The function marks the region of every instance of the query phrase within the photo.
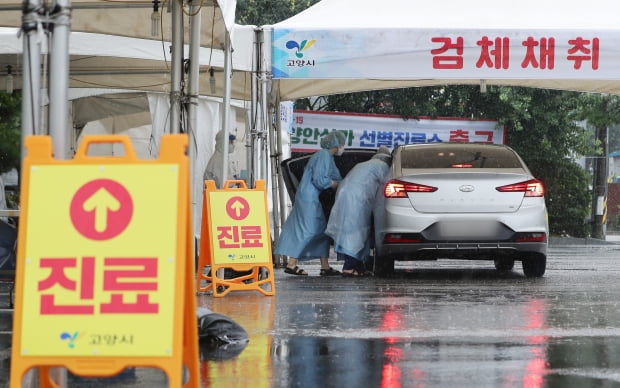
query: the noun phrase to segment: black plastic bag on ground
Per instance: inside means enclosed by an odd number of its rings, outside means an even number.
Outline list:
[[[245,329],[228,317],[224,315],[212,312],[211,310],[203,308],[198,308],[198,329],[200,358],[202,361],[207,360],[218,361],[227,360],[235,357],[240,354],[247,345],[249,341],[249,337]]]

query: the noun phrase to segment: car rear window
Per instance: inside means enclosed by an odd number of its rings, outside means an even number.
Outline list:
[[[412,147],[403,149],[401,155],[401,168],[407,169],[424,168],[422,169],[438,168],[522,168],[521,162],[513,151],[509,149],[500,147],[490,147],[486,148],[466,146],[461,148],[457,147],[442,148],[432,147]]]

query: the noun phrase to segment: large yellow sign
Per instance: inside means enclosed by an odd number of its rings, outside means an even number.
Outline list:
[[[171,355],[176,255],[177,208],[165,204],[176,204],[178,200],[178,169],[176,165],[158,164],[150,165],[122,164],[102,167],[94,165],[61,166],[57,165],[31,166],[30,177],[27,240],[25,250],[25,276],[23,288],[30,302],[24,306],[21,353],[25,355]]]
[[[162,138],[159,159],[138,160],[127,136],[88,136],[83,139],[73,160],[56,160],[52,157],[51,140],[48,136],[26,137],[27,156],[22,163],[22,212],[19,224],[11,371],[11,387],[18,387],[26,370],[39,366],[42,385],[50,378],[49,369],[53,366],[65,366],[76,374],[86,376],[110,376],[129,366],[159,367],[167,373],[171,386],[181,386],[186,365],[190,386],[198,386],[196,307],[193,289],[193,237],[190,232],[189,166],[186,135],[167,135]],[[126,154],[116,157],[88,156],[88,147],[96,143],[122,143]]]

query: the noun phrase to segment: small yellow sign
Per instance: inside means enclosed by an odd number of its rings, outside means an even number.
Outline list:
[[[265,215],[265,201],[264,192],[247,190],[238,192],[222,190],[210,193],[211,231],[213,238],[213,256],[215,264],[248,264],[271,262],[270,241],[270,232]]]
[[[275,295],[275,289],[271,251],[271,237],[268,219],[265,185],[265,181],[257,179],[255,189],[248,189],[243,180],[230,180],[225,182],[223,189],[217,190],[214,180],[206,180],[203,195],[203,205],[199,259],[196,276],[197,292],[206,292],[211,290],[216,297],[224,296],[232,291],[255,290],[265,295]],[[227,278],[218,275],[219,269],[229,268],[242,274]],[[203,271],[210,266],[208,273]]]

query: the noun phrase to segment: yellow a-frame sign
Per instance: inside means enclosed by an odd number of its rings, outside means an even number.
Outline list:
[[[270,230],[268,220],[265,180],[257,180],[255,189],[248,189],[243,180],[227,180],[222,190],[217,190],[214,180],[206,180],[204,193],[199,256],[200,257],[197,273],[197,292],[212,290],[214,297],[224,296],[232,291],[254,290],[268,296],[275,295],[275,286],[272,259]],[[218,269],[227,269],[247,273],[229,278],[218,276]],[[202,273],[207,266],[211,271],[207,274]]]
[[[139,160],[135,154],[128,136],[85,136],[73,160],[55,160],[52,155],[51,138],[42,135],[25,138],[27,153],[22,165],[21,212],[19,228],[10,387],[21,387],[24,374],[33,367],[39,370],[41,387],[57,387],[50,377],[50,367],[65,367],[76,375],[98,377],[113,376],[129,366],[159,367],[166,373],[171,387],[199,387],[198,348],[192,241],[190,235],[189,162],[186,153],[187,135],[164,135],[159,155],[156,160]],[[124,155],[111,157],[89,156],[88,147],[98,143],[120,143],[124,148]],[[184,385],[184,365],[189,375]]]

